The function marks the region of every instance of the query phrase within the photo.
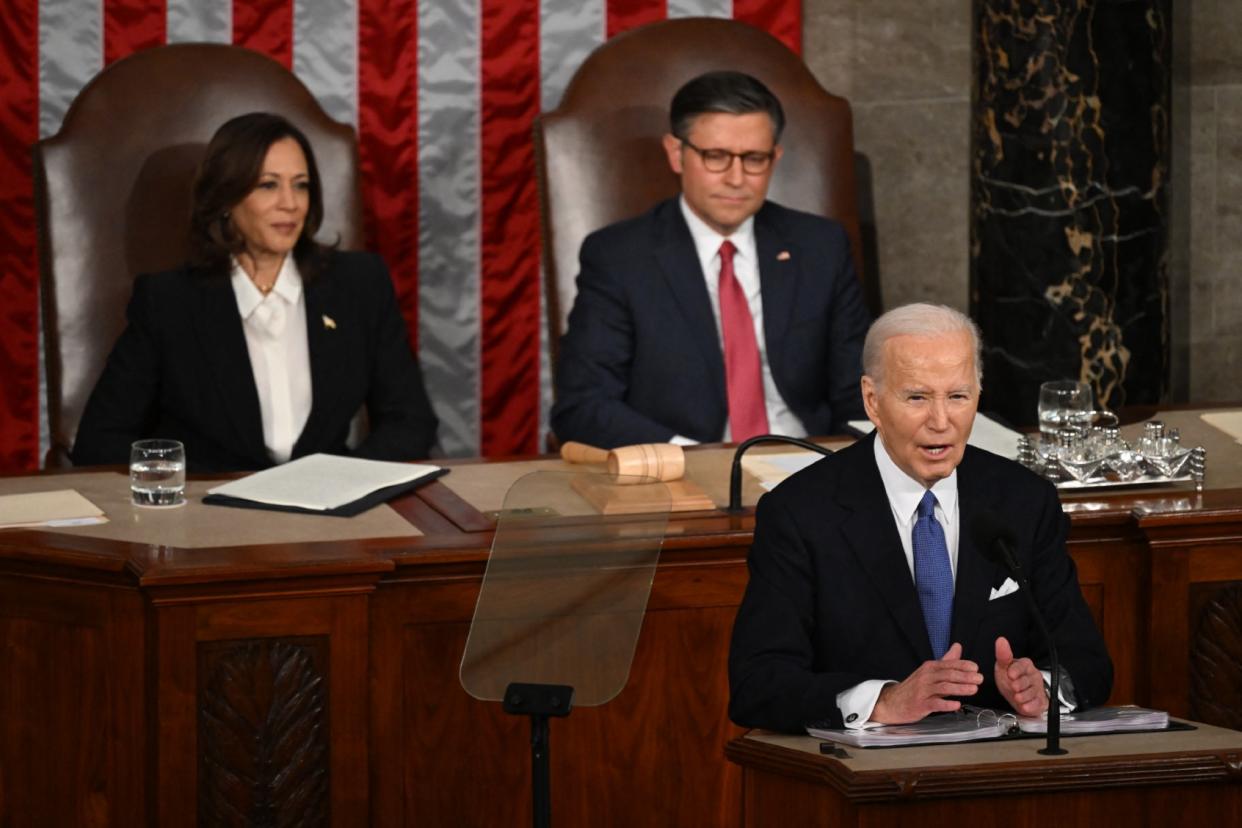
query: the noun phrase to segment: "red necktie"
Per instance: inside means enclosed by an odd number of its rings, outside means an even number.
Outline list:
[[[734,274],[733,257],[736,247],[728,240],[721,244],[720,253],[719,303],[723,339],[731,436],[732,440],[739,443],[754,436],[768,433],[768,424],[764,401],[761,366],[753,319],[744,293]]]

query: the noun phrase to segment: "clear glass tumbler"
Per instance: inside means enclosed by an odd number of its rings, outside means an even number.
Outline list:
[[[175,507],[185,503],[185,451],[182,442],[168,439],[148,439],[134,442],[131,447],[130,464],[130,482],[132,501],[134,505],[146,507]]]

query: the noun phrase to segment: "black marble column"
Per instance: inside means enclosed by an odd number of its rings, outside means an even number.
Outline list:
[[[1098,401],[1110,407],[1161,400],[1169,382],[1168,291],[1168,202],[1171,0],[974,0],[974,68],[972,122],[971,314],[980,324],[985,342],[983,406],[1018,424],[1034,423],[1039,383],[1050,378],[1081,378],[1094,384]]]

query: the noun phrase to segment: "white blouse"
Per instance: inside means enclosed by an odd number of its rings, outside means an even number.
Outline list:
[[[308,418],[312,403],[312,392],[303,283],[292,256],[286,255],[272,291],[264,297],[235,259],[231,274],[231,282],[240,315],[259,401],[265,446],[274,463],[287,462]]]

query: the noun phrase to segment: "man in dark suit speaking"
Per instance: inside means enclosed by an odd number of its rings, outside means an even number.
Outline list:
[[[970,530],[981,512],[1013,529],[1016,557],[1054,637],[1060,657],[1062,701],[1074,708],[1104,703],[1112,687],[1112,663],[1084,600],[1065,544],[1068,524],[1053,485],[1015,463],[967,445],[980,391],[979,335],[972,321],[950,308],[922,304],[899,307],[879,318],[865,337],[862,395],[874,434],[794,475],[760,500],[749,563],[750,579],[735,624],[729,662],[732,719],[740,725],[796,732],[812,721],[827,721],[834,727],[914,722],[931,713],[959,709],[962,700],[1036,716],[1048,708],[1045,642],[1023,596],[1002,565],[987,561]]]
[[[597,231],[582,243],[576,299],[560,344],[552,425],[558,437],[607,447],[646,442],[740,441],[767,431],[798,436],[838,432],[847,420],[863,414],[858,392],[861,344],[869,319],[854,270],[846,234],[840,224],[765,201],[769,182],[780,157],[784,114],[776,97],[756,78],[736,72],[713,72],[691,80],[672,98],[670,133],[662,139],[670,166],[681,178],[682,194],[633,219]]]

